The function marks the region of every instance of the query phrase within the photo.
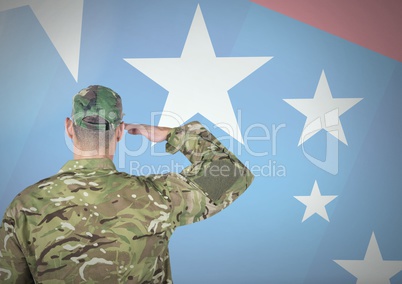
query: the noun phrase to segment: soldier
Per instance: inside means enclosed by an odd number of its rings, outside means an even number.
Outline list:
[[[5,212],[0,233],[0,283],[172,283],[168,247],[169,238],[178,226],[192,223],[208,218],[225,208],[241,195],[254,179],[249,170],[209,132],[199,122],[192,122],[180,127],[172,128],[122,123],[122,106],[120,96],[110,89],[102,86],[89,86],[74,96],[72,118],[65,121],[66,132],[74,144],[74,159],[67,162],[58,173],[29,187],[17,195]],[[156,174],[145,176],[135,176],[117,171],[112,161],[117,143],[122,137],[125,128],[129,134],[143,135],[153,142],[166,141],[166,151],[173,154],[180,150],[192,163],[180,173]]]

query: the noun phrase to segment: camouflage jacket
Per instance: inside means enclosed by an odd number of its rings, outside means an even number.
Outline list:
[[[19,193],[6,210],[0,232],[0,283],[172,283],[168,247],[168,241],[176,227],[205,219],[225,208],[243,193],[253,180],[253,176],[249,170],[209,132],[199,122],[192,122],[181,127],[173,128],[167,137],[166,151],[170,153],[182,152],[192,163],[179,174],[171,173],[162,175],[136,176],[116,171],[114,164],[110,159],[71,160],[55,175],[40,181]]]

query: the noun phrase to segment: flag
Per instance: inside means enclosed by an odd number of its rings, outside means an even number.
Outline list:
[[[26,187],[57,172],[66,161],[72,158],[71,142],[64,132],[64,119],[70,116],[72,96],[84,87],[94,84],[106,85],[122,96],[125,121],[170,126],[176,126],[194,119],[200,121],[250,168],[256,178],[249,189],[235,202],[219,214],[205,221],[178,228],[169,242],[173,279],[176,283],[402,283],[402,193],[401,189],[402,131],[400,114],[402,82],[401,34],[395,29],[401,26],[401,11],[399,1],[366,2],[350,1],[249,1],[245,0],[199,1],[88,1],[4,0],[0,5],[0,82],[2,99],[0,117],[3,125],[1,154],[0,209],[2,215],[15,195]],[[163,143],[152,144],[139,137],[126,135],[119,145],[114,159],[117,169],[135,175],[181,171],[188,163],[182,155],[165,155]]]

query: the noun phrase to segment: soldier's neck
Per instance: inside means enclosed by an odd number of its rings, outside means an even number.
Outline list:
[[[113,159],[115,152],[115,146],[109,147],[109,149],[103,149],[85,150],[79,149],[82,148],[78,145],[76,148],[74,145],[74,158],[75,160],[86,159],[105,158],[107,158],[113,161]]]
[[[74,160],[87,159],[103,158],[107,158],[113,161],[113,159],[114,155],[87,155],[89,156],[83,155],[85,156],[74,154]]]

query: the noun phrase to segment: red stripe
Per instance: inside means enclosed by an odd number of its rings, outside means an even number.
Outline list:
[[[256,3],[283,14],[345,39],[374,51],[402,62],[402,0],[251,0]]]

